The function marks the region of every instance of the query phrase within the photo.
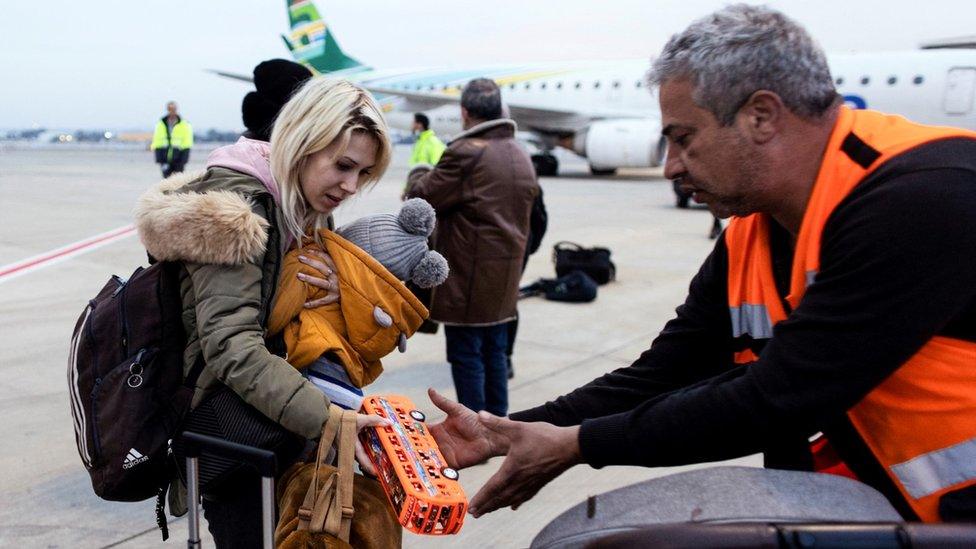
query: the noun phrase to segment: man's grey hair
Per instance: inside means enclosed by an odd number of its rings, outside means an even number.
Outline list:
[[[692,98],[697,105],[712,112],[722,125],[731,125],[738,111],[755,91],[764,90],[775,92],[794,114],[807,118],[816,118],[825,113],[838,98],[823,51],[802,27],[781,13],[768,7],[738,4],[729,6],[694,22],[682,32],[671,37],[660,56],[654,62],[648,76],[649,83],[659,85],[674,79],[689,79],[694,88]]]
[[[467,111],[469,116],[476,119],[486,121],[500,118],[502,114],[502,105],[500,89],[494,81],[486,78],[478,78],[472,80],[465,85],[461,97],[461,106]]]

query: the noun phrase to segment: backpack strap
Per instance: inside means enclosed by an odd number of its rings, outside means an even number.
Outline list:
[[[308,530],[314,533],[324,532],[348,542],[350,536],[353,511],[354,472],[353,468],[356,438],[356,412],[342,409],[334,405],[330,405],[329,417],[323,429],[319,444],[313,477],[298,513],[299,521],[298,530]],[[338,454],[338,467],[336,471],[323,480],[323,485],[319,488],[319,473],[322,466],[330,466],[327,459],[334,441],[336,445]]]
[[[316,503],[310,530],[314,532],[324,532],[348,542],[350,535],[353,512],[353,482],[354,476],[353,465],[355,448],[356,420],[356,412],[341,410],[341,424],[336,442],[338,453],[338,468],[326,483],[331,485],[329,495],[320,494]]]
[[[343,411],[341,428],[338,442],[339,458],[338,499],[341,515],[338,536],[345,541],[349,540],[354,509],[353,504],[354,478],[355,474],[353,468],[356,439],[356,413],[350,410]]]
[[[184,385],[190,389],[195,391],[197,382],[205,367],[206,364],[202,352],[197,355],[197,358],[187,375],[184,381]]]
[[[327,501],[334,493],[334,474],[324,481],[324,485],[319,489],[319,474],[321,466],[329,466],[328,459],[329,453],[341,425],[341,415],[342,409],[334,405],[330,405],[329,415],[320,437],[314,471],[312,480],[306,492],[305,498],[298,512],[299,521],[298,530],[310,530],[314,532],[321,531],[325,516],[317,516],[326,512],[329,506]]]

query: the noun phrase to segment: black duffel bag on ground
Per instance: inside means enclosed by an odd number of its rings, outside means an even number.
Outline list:
[[[530,285],[520,288],[519,293],[520,298],[542,295],[548,300],[580,303],[591,302],[596,298],[598,285],[590,276],[581,271],[572,271],[564,276],[554,279],[540,279]]]
[[[609,249],[601,247],[586,248],[576,243],[566,241],[562,241],[555,244],[553,248],[553,259],[557,277],[562,277],[574,271],[582,271],[598,284],[602,285],[615,279],[616,268],[614,264],[610,259],[611,253]]]

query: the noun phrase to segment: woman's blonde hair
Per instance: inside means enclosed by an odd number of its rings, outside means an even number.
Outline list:
[[[280,189],[283,230],[288,240],[300,242],[309,228],[317,235],[318,229],[326,227],[329,215],[319,213],[310,208],[301,188],[300,176],[311,155],[338,143],[335,159],[344,154],[354,132],[363,132],[373,137],[377,144],[376,162],[369,174],[360,176],[359,187],[378,181],[390,163],[391,147],[386,123],[380,109],[369,92],[347,81],[320,76],[310,79],[288,102],[281,110],[273,126],[271,140],[270,169]]]

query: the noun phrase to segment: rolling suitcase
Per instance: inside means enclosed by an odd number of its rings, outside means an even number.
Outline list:
[[[580,549],[609,535],[648,528],[669,528],[668,532],[686,532],[688,522],[696,524],[749,523],[898,523],[903,519],[882,494],[865,484],[835,475],[734,466],[719,466],[692,470],[652,479],[593,496],[556,517],[532,540],[531,549]],[[721,536],[721,531],[692,529],[692,535]],[[708,543],[693,543],[687,546],[708,547]],[[754,546],[750,540],[739,547]]]
[[[188,549],[197,549],[201,547],[200,528],[199,459],[202,453],[244,461],[257,469],[262,478],[262,541],[264,549],[272,549],[274,545],[275,515],[275,497],[274,478],[276,467],[276,458],[274,452],[231,442],[217,438],[192,432],[183,432],[182,439],[186,460],[187,482],[187,502],[189,510],[188,523],[189,530]]]
[[[664,524],[610,534],[586,543],[586,549],[626,549],[652,547],[660,549],[696,549],[704,547],[715,549],[803,549],[807,548],[844,549],[870,548],[875,549],[970,549],[976,546],[976,527],[966,524],[877,523],[807,524],[782,523],[778,524],[757,523],[707,524],[695,523]]]

